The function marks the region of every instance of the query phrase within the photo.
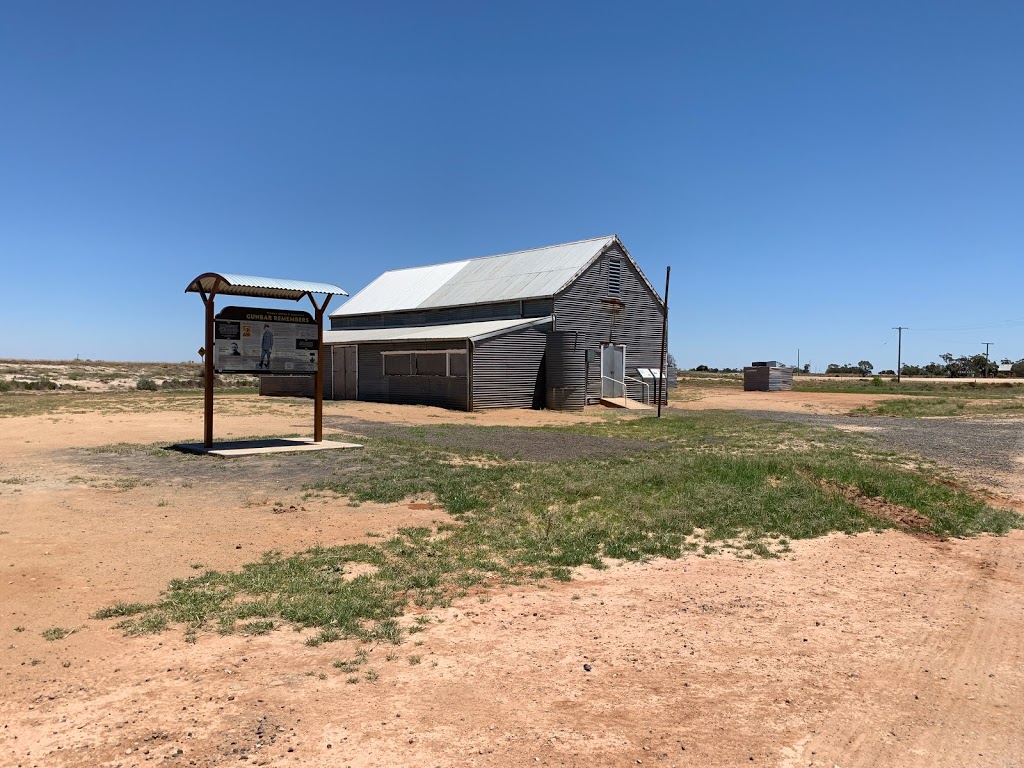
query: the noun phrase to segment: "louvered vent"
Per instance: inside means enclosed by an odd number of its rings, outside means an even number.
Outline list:
[[[609,296],[620,296],[622,288],[622,260],[617,257],[609,257],[608,262],[608,290],[607,292]]]

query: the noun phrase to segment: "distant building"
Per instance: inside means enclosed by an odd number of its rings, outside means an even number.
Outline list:
[[[793,383],[793,368],[783,366],[777,361],[755,362],[744,368],[744,391],[787,391],[792,389]]]
[[[997,371],[997,375],[1013,376],[1012,370],[1013,363],[999,363]]]
[[[438,406],[472,411],[491,408],[528,408],[579,409],[602,398],[625,397],[654,404],[660,367],[663,301],[616,235],[512,253],[386,272],[332,313],[330,330],[325,332],[325,397]]]

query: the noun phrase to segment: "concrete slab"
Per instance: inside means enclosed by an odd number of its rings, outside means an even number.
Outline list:
[[[600,403],[607,407],[618,408],[632,410],[654,410],[654,407],[631,399],[617,397],[615,398],[600,398]]]
[[[202,443],[191,443],[174,445],[175,449],[191,453],[224,457],[235,457],[262,454],[361,448],[361,444],[349,443],[325,440],[320,442],[315,442],[310,438],[280,438],[245,441],[215,442],[208,451]]]

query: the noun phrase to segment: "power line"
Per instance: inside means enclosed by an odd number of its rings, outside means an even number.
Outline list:
[[[920,332],[954,332],[993,329],[1009,328],[1024,325],[1024,320],[1006,320],[995,323],[968,326],[941,328],[926,328],[914,327],[911,329]]]

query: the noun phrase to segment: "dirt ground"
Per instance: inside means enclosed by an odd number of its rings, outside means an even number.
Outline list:
[[[366,540],[366,535],[444,520],[444,512],[413,504],[347,506],[345,500],[310,499],[276,475],[256,484],[236,474],[237,460],[216,460],[226,469],[216,493],[180,477],[143,482],[112,465],[85,462],[80,449],[116,443],[162,443],[195,440],[201,432],[201,414],[196,401],[177,411],[56,414],[0,418],[0,639],[0,766],[288,765],[349,766],[663,765],[668,766],[1024,766],[1024,610],[1024,533],[941,542],[894,532],[796,542],[787,559],[742,561],[725,555],[580,571],[572,582],[466,598],[431,614],[432,622],[402,645],[372,647],[367,664],[380,678],[353,683],[332,661],[352,656],[356,646],[342,642],[309,647],[290,629],[255,638],[204,633],[191,645],[178,630],[131,639],[88,615],[118,601],[152,601],[169,580],[253,561],[261,552]],[[576,415],[524,411],[460,414],[429,408],[326,403],[325,417],[405,424],[456,422],[513,426],[602,418],[600,411]],[[218,399],[217,438],[310,431],[310,404],[242,396]],[[781,398],[774,392],[768,403],[783,409],[843,408],[834,399],[865,396],[818,394]],[[77,630],[62,640],[46,641],[40,634],[53,626]],[[709,393],[721,408],[737,393]]]
[[[680,386],[674,396],[672,407],[687,410],[766,410],[783,412],[823,414],[844,414],[855,408],[862,406],[869,407],[879,402],[901,396],[887,394],[871,395],[848,393],[800,392],[795,391],[773,392],[747,392],[737,389],[722,389]]]

